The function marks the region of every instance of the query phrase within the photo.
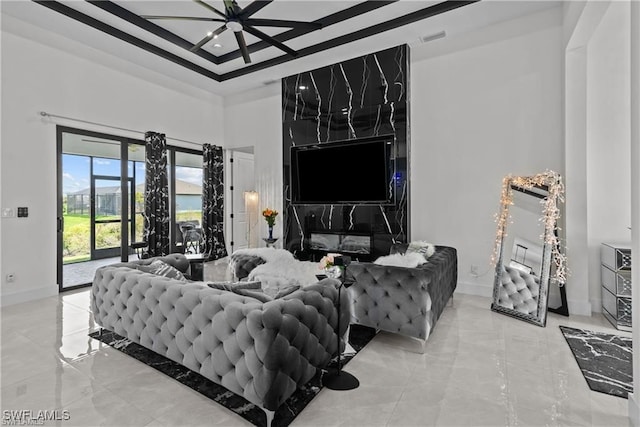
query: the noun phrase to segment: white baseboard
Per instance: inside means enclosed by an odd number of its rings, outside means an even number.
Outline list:
[[[476,283],[462,282],[458,282],[456,288],[456,293],[466,294],[487,297],[491,298],[493,294],[493,287]]]
[[[47,286],[25,291],[2,295],[0,299],[0,306],[7,306],[26,302],[54,296],[58,294],[58,286],[56,285]]]
[[[640,405],[638,401],[640,394],[637,396],[633,393],[628,393],[629,420],[630,426],[635,427],[640,427]]]
[[[457,282],[456,293],[480,296],[492,298],[493,294],[493,286],[467,282]],[[590,301],[578,300],[567,300],[570,315],[592,316],[592,305]]]

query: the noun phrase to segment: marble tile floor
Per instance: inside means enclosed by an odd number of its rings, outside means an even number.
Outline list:
[[[425,354],[418,354],[419,342],[382,332],[350,362],[347,369],[361,381],[360,387],[350,391],[323,390],[293,422],[292,426],[590,426],[629,426],[627,400],[590,390],[558,326],[562,325],[617,334],[603,316],[584,317],[551,315],[545,329],[491,311],[489,298],[456,294],[452,305],[447,306],[426,346]],[[167,426],[208,425],[241,426],[250,424],[231,412],[165,375],[87,336],[97,328],[89,311],[89,289],[84,289],[37,301],[1,308],[1,410],[67,410],[69,420],[47,422],[43,425],[72,426]]]
[[[120,262],[120,257],[112,257],[101,259],[68,264],[63,265],[63,287],[66,288],[81,285],[92,282],[96,269],[102,266]],[[136,259],[134,254],[131,259]]]

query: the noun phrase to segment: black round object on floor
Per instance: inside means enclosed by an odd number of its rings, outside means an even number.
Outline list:
[[[322,382],[323,386],[329,389],[334,390],[351,390],[359,387],[359,381],[356,377],[349,373],[341,370],[335,370],[325,373],[322,378]]]

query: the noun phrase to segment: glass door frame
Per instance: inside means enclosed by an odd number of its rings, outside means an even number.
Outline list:
[[[96,248],[96,224],[121,223],[121,230],[123,230],[122,221],[125,216],[121,214],[120,219],[106,220],[96,220],[96,202],[97,198],[95,181],[114,181],[121,182],[122,178],[117,176],[97,175],[91,174],[91,194],[90,217],[90,254],[92,260],[113,257],[121,256],[122,246],[109,248]],[[135,189],[133,177],[129,177],[124,181],[128,181],[127,192],[129,206],[128,225],[128,230],[129,236],[135,236]],[[129,254],[131,253],[129,241],[127,238],[127,246]],[[121,212],[124,208],[124,203],[121,207]],[[126,197],[121,197],[122,201]],[[121,184],[121,191],[123,186]]]
[[[203,156],[203,151],[183,147],[171,146],[167,146],[168,171],[169,193],[170,234],[170,249],[172,253],[181,251],[177,244],[180,242],[177,230],[177,215],[176,192],[176,166],[176,152]],[[200,218],[200,224],[202,227],[202,218]]]
[[[57,175],[57,217],[56,221],[57,243],[57,284],[60,292],[91,286],[91,283],[80,284],[64,287],[63,282],[64,223],[63,200],[63,134],[68,133],[120,142],[120,178],[121,194],[127,194],[129,182],[128,169],[129,157],[128,152],[130,144],[144,145],[145,141],[131,138],[59,125],[56,125],[56,153]],[[130,227],[121,227],[120,252],[120,258],[122,262],[127,262],[131,249],[129,243]],[[129,197],[121,197],[121,224],[127,224],[131,201]],[[94,223],[94,216],[91,215],[91,232],[93,235]],[[94,236],[91,235],[91,251],[93,257]],[[135,183],[132,183],[132,191],[135,198]],[[93,171],[91,167],[91,176],[93,179]]]

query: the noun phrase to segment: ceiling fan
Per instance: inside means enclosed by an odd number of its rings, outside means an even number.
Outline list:
[[[255,28],[255,26],[297,28],[315,30],[320,29],[323,25],[313,22],[305,22],[286,20],[251,18],[251,16],[274,0],[258,0],[251,3],[245,8],[240,8],[235,0],[223,0],[225,8],[223,12],[213,7],[201,0],[193,0],[198,4],[215,13],[219,18],[183,16],[161,16],[143,15],[142,18],[153,20],[186,20],[199,21],[222,22],[223,25],[210,32],[189,50],[194,52],[202,48],[206,43],[215,38],[227,29],[233,31],[245,63],[251,63],[251,61],[243,33],[245,31],[293,56],[297,56],[297,52],[270,36]]]

